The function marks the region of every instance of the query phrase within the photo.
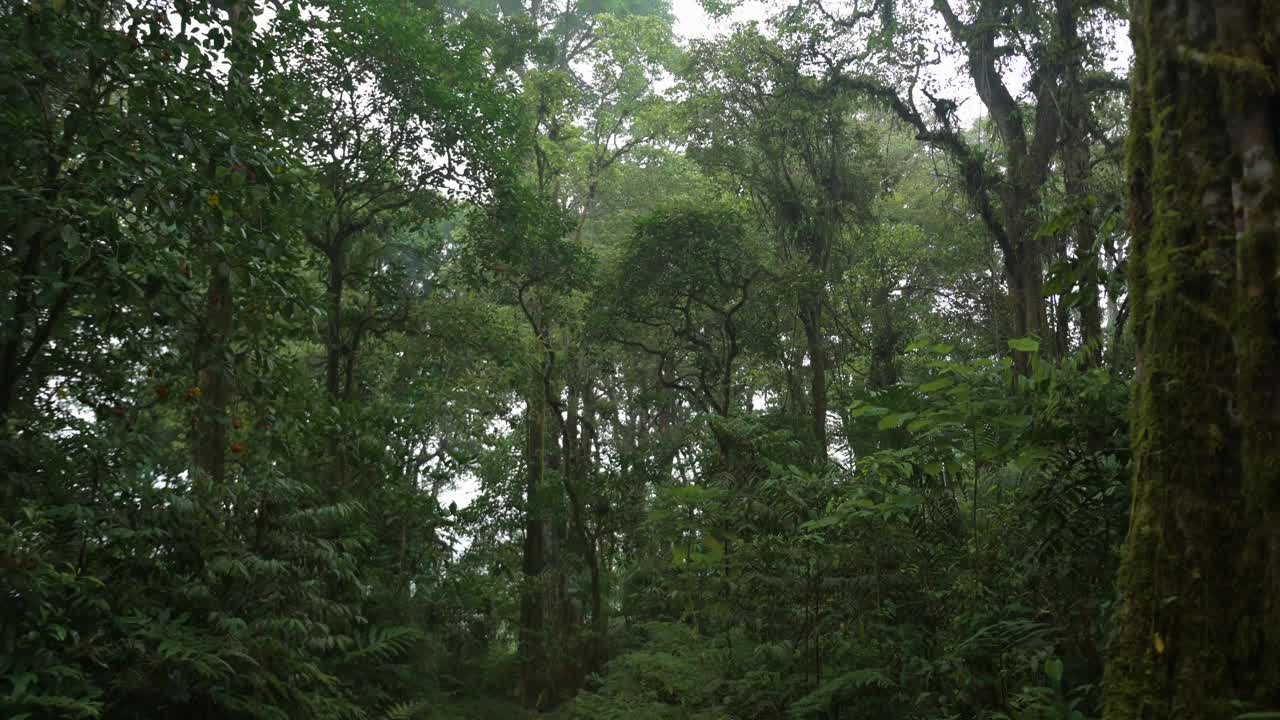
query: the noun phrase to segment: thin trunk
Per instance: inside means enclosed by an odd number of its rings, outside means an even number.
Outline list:
[[[336,404],[343,397],[342,370],[345,351],[342,336],[342,306],[345,287],[346,244],[340,239],[333,239],[325,251],[329,264],[326,288],[326,337],[325,389],[329,401]],[[341,427],[331,431],[327,440],[327,467],[324,471],[326,476],[325,484],[331,492],[346,485],[347,471]]]
[[[546,405],[543,369],[539,366],[533,369],[526,398],[526,435],[525,452],[526,474],[525,497],[525,535],[523,547],[523,581],[519,635],[522,698],[526,707],[536,708],[548,702],[547,659],[545,631],[546,599],[543,574],[546,568],[546,523],[539,496],[543,482],[545,466]]]
[[[811,297],[804,301],[801,308],[801,318],[805,333],[810,366],[810,392],[813,441],[815,458],[820,463],[825,463],[827,458],[827,413],[828,409],[826,367],[826,350],[822,335],[821,297]]]
[[[1024,118],[1028,113],[1007,87],[1002,74],[997,34],[1003,23],[999,20],[1002,3],[984,1],[978,4],[976,18],[967,24],[956,14],[949,0],[932,0],[953,38],[965,47],[969,73],[977,93],[998,130],[1004,146],[1006,172],[1003,187],[995,190],[1002,207],[998,212],[992,206],[992,191],[978,162],[948,123],[946,138],[966,168],[966,190],[1002,249],[1012,305],[1015,338],[1032,336],[1041,340],[1041,355],[1052,356],[1054,348],[1049,332],[1043,295],[1042,258],[1036,232],[1039,216],[1041,191],[1049,175],[1050,164],[1059,133],[1060,116],[1054,100],[1061,72],[1060,59],[1033,67],[1033,131],[1028,134]],[[1029,353],[1014,352],[1015,366],[1020,374],[1028,374],[1031,366]]]
[[[196,479],[220,488],[225,481],[228,449],[228,408],[232,389],[230,346],[234,320],[234,292],[230,257],[216,250],[210,252],[210,272],[201,342],[197,352],[197,384],[200,394],[193,443],[193,462]],[[253,17],[253,6],[246,2],[235,2],[228,9],[232,40],[227,52],[231,62],[228,91],[222,102],[234,117],[241,102],[241,95],[247,89],[247,77],[244,71],[245,45],[252,37],[246,21]]]
[[[1097,268],[1093,259],[1097,236],[1090,196],[1091,184],[1090,144],[1088,135],[1089,99],[1084,85],[1083,42],[1079,35],[1079,20],[1076,0],[1058,0],[1059,32],[1068,59],[1064,79],[1065,96],[1063,100],[1062,149],[1065,189],[1068,201],[1082,204],[1072,230],[1075,259],[1087,268]],[[1101,361],[1103,338],[1097,272],[1088,269],[1079,279],[1085,295],[1079,306],[1081,336],[1086,366],[1097,366]]]
[[[604,599],[604,577],[598,532],[587,532],[584,524],[583,529],[590,574],[592,655],[585,669],[589,672],[597,672],[602,668],[608,654],[607,636],[608,624],[608,611]],[[579,478],[585,480],[592,468],[593,449],[597,444],[594,427],[596,412],[595,395],[592,384],[589,380],[583,395],[583,416],[586,420],[581,433],[580,444]],[[580,518],[587,508],[584,504],[580,504]]]
[[[345,244],[339,240],[333,240],[326,253],[329,263],[327,284],[326,381],[326,391],[331,401],[337,401],[342,395],[342,369],[343,353],[342,328],[342,305],[345,288],[345,271],[346,251]]]
[[[1043,289],[1043,261],[1039,242],[1034,237],[1035,230],[1028,230],[1022,244],[1022,258],[1020,269],[1023,275],[1020,284],[1024,293],[1023,309],[1025,326],[1030,334],[1042,340],[1041,355],[1048,357],[1055,357],[1055,346],[1047,341],[1052,337],[1049,327],[1046,301]]]
[[[1052,320],[1051,327],[1053,342],[1053,354],[1057,357],[1066,357],[1070,354],[1071,346],[1071,306],[1066,300],[1065,294],[1055,297],[1046,298]],[[1070,256],[1071,239],[1063,234],[1058,234],[1055,238],[1053,261],[1066,261]]]
[[[898,373],[897,356],[899,343],[898,332],[894,320],[891,296],[892,286],[886,286],[879,289],[876,293],[871,315],[873,326],[870,354],[870,367],[867,379],[867,386],[874,390],[884,390],[898,383]]]
[[[568,501],[571,530],[584,562],[588,568],[590,583],[591,627],[580,669],[583,675],[598,671],[603,660],[607,626],[607,617],[604,610],[601,569],[595,535],[589,531],[586,520],[588,507],[582,491],[590,471],[592,436],[588,424],[594,415],[593,388],[590,380],[582,390],[571,380],[562,437],[564,464],[562,475]],[[580,683],[581,678],[577,678],[575,684]]]
[[[1131,115],[1129,165],[1132,246],[1130,268],[1133,327],[1138,346],[1133,441],[1136,467],[1130,525],[1119,577],[1120,598],[1105,676],[1104,717],[1108,720],[1210,719],[1280,708],[1280,378],[1280,283],[1276,251],[1280,241],[1280,162],[1276,132],[1280,103],[1274,80],[1280,69],[1272,39],[1280,14],[1274,1],[1144,0],[1133,4],[1132,34],[1136,60]]]
[[[220,487],[225,481],[228,425],[227,410],[230,399],[231,383],[228,353],[233,322],[231,269],[225,260],[217,259],[211,265],[197,375],[200,394],[193,449],[193,458],[197,479],[213,487]]]
[[[676,409],[676,395],[668,389],[661,392],[658,398],[659,407],[656,413],[656,430],[660,448],[657,460],[657,477],[659,482],[665,483],[671,479],[673,472],[676,453],[672,446],[670,435],[675,421]],[[659,374],[657,387],[661,389],[661,378]]]

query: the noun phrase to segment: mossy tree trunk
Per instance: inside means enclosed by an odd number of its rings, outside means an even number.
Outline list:
[[[1277,152],[1280,3],[1273,0],[1134,0],[1132,30],[1135,52],[1129,159],[1132,234],[1131,293],[1138,352],[1133,437],[1136,464],[1131,523],[1120,574],[1121,596],[1105,679],[1106,720],[1229,718],[1250,711],[1280,711],[1280,364],[1280,281],[1277,277],[1277,230],[1280,225]]]

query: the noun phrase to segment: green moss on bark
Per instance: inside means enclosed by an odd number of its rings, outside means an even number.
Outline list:
[[[1233,717],[1242,701],[1263,709],[1280,708],[1280,618],[1276,611],[1280,557],[1280,516],[1276,511],[1280,464],[1280,376],[1275,368],[1280,333],[1275,256],[1277,240],[1274,90],[1260,91],[1255,64],[1277,69],[1258,48],[1267,46],[1264,4],[1139,0],[1133,4],[1133,37],[1136,56],[1129,155],[1132,244],[1131,300],[1139,352],[1134,397],[1133,441],[1136,462],[1131,523],[1119,580],[1121,596],[1106,675],[1105,715],[1109,720]],[[1205,57],[1238,59],[1256,72],[1242,72],[1240,63],[1203,62]]]

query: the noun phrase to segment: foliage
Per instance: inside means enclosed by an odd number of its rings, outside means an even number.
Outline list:
[[[914,90],[933,4],[882,3],[855,23],[812,2],[680,47],[667,2],[449,2],[191,3],[47,0],[0,3],[0,132],[11,141],[0,167],[0,711],[12,718],[560,718],[1082,720],[1097,716],[1117,550],[1128,523],[1128,353],[1121,189],[1111,144],[1124,133],[1113,100],[1094,96],[1087,119],[1110,118],[1104,132],[1044,138],[1046,169],[1072,161],[1073,175],[1016,187],[1006,116],[962,125],[925,78],[909,107],[886,105],[885,85]],[[1042,65],[1050,49],[1093,69],[1109,10],[1089,4],[1083,54],[1014,42],[1068,31],[1047,1],[996,35]],[[1016,222],[1046,253],[1011,276],[989,212]],[[1016,309],[1033,274],[1055,330],[1033,336]],[[942,114],[920,118],[922,97]]]

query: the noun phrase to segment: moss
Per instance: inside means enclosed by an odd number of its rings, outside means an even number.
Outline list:
[[[1190,18],[1214,18],[1211,4],[1199,1],[1197,13],[1166,0],[1134,2],[1133,32],[1136,55],[1129,154],[1131,209],[1131,293],[1139,370],[1134,389],[1133,443],[1136,463],[1131,522],[1119,580],[1121,595],[1106,674],[1105,716],[1110,720],[1231,717],[1234,699],[1248,699],[1271,707],[1280,691],[1280,637],[1275,566],[1280,499],[1280,374],[1273,359],[1280,350],[1275,275],[1276,188],[1250,216],[1261,230],[1238,235],[1234,197],[1241,197],[1241,162],[1235,150],[1241,121],[1235,114],[1274,101],[1273,70],[1261,87],[1249,50],[1260,42],[1246,37],[1237,53],[1186,47],[1215,36],[1213,28],[1189,27]]]
[[[1244,82],[1263,92],[1273,92],[1276,87],[1276,78],[1273,70],[1257,58],[1223,52],[1202,51],[1183,46],[1177,48],[1180,60],[1199,66],[1208,71],[1225,75]]]

